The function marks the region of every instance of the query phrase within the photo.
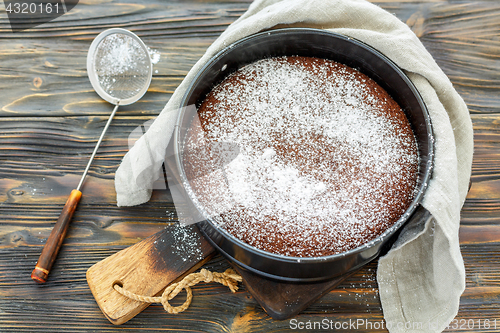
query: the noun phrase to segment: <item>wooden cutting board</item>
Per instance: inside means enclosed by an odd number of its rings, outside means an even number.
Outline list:
[[[118,283],[125,289],[137,294],[147,296],[159,296],[168,285],[181,279],[186,275],[201,267],[215,252],[213,248],[201,234],[196,226],[181,227],[177,224],[173,224],[146,239],[111,256],[95,264],[89,268],[86,275],[88,284],[97,303],[103,313],[111,323],[119,325],[124,323],[145,309],[150,304],[134,301],[120,294],[112,287]]]
[[[352,272],[327,281],[310,283],[290,283],[267,279],[233,265],[235,269],[243,278],[243,282],[249,292],[272,318],[279,320],[283,320],[292,317],[300,312],[316,301],[322,296],[334,288],[355,272]]]
[[[113,289],[114,284],[119,284],[129,291],[146,296],[159,296],[168,285],[181,279],[185,276],[201,267],[216,252],[210,244],[201,234],[196,225],[181,227],[177,224],[173,224],[144,240],[109,257],[93,265],[87,272],[87,281],[97,303],[103,313],[111,323],[118,325],[126,322],[144,310],[149,304],[130,300]],[[235,269],[243,278],[243,282],[250,293],[270,316],[280,320],[288,318],[300,312],[350,275],[345,275],[325,282],[307,283],[286,283],[263,278],[251,272],[245,270],[231,263]]]

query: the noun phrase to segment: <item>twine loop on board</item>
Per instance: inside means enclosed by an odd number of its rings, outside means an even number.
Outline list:
[[[201,271],[196,273],[191,273],[178,282],[170,285],[165,289],[161,296],[155,297],[139,295],[125,289],[120,284],[114,284],[113,288],[122,295],[133,300],[146,303],[161,303],[166,311],[169,313],[176,314],[185,311],[190,305],[193,297],[191,287],[201,282],[216,282],[228,287],[234,294],[238,289],[238,282],[242,282],[242,277],[231,269],[228,269],[222,273],[209,271],[205,269],[201,269]],[[169,301],[178,295],[185,288],[187,295],[186,300],[181,306],[174,307],[169,304]]]

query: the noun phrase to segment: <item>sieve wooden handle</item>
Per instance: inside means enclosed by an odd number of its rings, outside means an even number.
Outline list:
[[[67,201],[60,215],[45,244],[34,270],[31,275],[31,278],[38,283],[44,283],[46,282],[51,268],[56,258],[65,236],[69,225],[75,210],[82,196],[82,192],[76,189],[71,192]]]

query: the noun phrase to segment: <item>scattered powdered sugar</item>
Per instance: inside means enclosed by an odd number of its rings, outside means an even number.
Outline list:
[[[148,52],[150,56],[152,64],[157,64],[159,62],[161,57],[161,53],[158,51],[154,49],[152,49],[148,47]]]
[[[188,133],[185,146],[191,150],[208,142],[232,142],[239,146],[240,154],[220,170],[191,182],[194,193],[212,219],[237,237],[258,248],[285,255],[296,256],[319,256],[342,252],[360,245],[374,238],[390,226],[402,215],[413,198],[418,168],[418,157],[415,139],[403,112],[384,90],[363,74],[341,64],[320,59],[299,57],[282,57],[262,60],[246,66],[230,76],[212,91],[202,104],[199,113],[201,130],[194,125]],[[193,174],[198,174],[213,157],[213,153],[185,157],[185,169]]]
[[[194,229],[194,225],[189,225],[187,226],[179,224],[176,224],[172,231],[173,242],[172,247],[172,253],[179,256],[183,261],[187,261],[196,262],[200,261],[203,257],[203,253],[201,248],[201,244],[199,236]]]

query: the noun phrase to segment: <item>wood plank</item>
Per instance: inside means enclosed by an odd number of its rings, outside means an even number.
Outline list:
[[[81,275],[93,262],[88,253],[96,255],[95,259],[104,258],[110,254],[109,250],[94,250],[83,254],[79,249],[70,251],[66,247],[65,260],[59,262],[53,272],[55,280],[50,281],[50,287],[42,288],[37,287],[37,295],[27,291],[36,287],[29,284],[28,277],[24,278],[24,283],[9,283],[9,289],[1,288],[3,298],[8,305],[12,305],[11,311],[16,314],[16,322],[20,326],[26,318],[20,313],[28,309],[22,304],[33,303],[33,297],[44,301],[45,311],[52,313],[52,320],[60,319],[72,312],[79,316],[65,319],[69,326],[86,324],[91,317],[96,322],[87,328],[93,327],[96,323],[106,327],[99,314],[94,311],[92,301]],[[336,321],[347,320],[354,312],[357,318],[372,320],[381,320],[381,311],[375,281],[376,264],[370,264],[367,268],[357,273],[341,286],[328,294],[296,318],[305,321],[316,318],[325,318]],[[242,291],[236,295],[228,294],[223,287],[207,285],[194,286],[194,301],[192,307],[182,316],[182,320],[200,319],[208,331],[212,322],[209,318],[217,318],[217,322],[243,327],[243,323],[256,331],[265,327],[284,324],[282,323],[269,321],[252,299]],[[464,297],[462,311],[466,310],[466,317],[470,318],[471,313],[478,318],[491,317],[498,305],[494,302],[479,310],[474,306],[485,302],[485,298],[498,297],[498,281],[489,281],[483,278],[481,287],[469,287]],[[137,324],[144,328],[155,328],[153,319],[160,317],[165,318],[161,325],[162,329],[176,327],[176,316],[166,314],[160,306],[155,305],[128,323],[127,328],[137,328]],[[64,311],[54,311],[52,304],[63,295],[66,302],[59,305],[64,305]],[[208,267],[211,269],[224,270],[227,264],[219,258]],[[482,250],[483,258],[489,256],[491,265],[498,259],[498,250],[496,259],[491,257],[491,252]],[[476,265],[477,255],[471,258],[465,258],[467,263]],[[12,257],[15,261],[22,262],[22,253],[18,252],[17,256]],[[23,269],[28,274],[32,265],[26,264]],[[261,317],[266,326],[255,323]],[[222,311],[225,315],[214,317],[217,311]],[[8,260],[7,256],[2,256],[0,260]],[[233,309],[229,314],[226,305]],[[79,266],[78,260],[86,260]],[[491,289],[484,289],[489,284]],[[34,255],[31,260],[36,260]],[[1,318],[5,313],[0,313]],[[370,288],[369,283],[373,283]],[[71,265],[67,266],[68,261]]]
[[[500,79],[497,72],[498,64],[498,54],[500,54],[500,42],[493,37],[499,34],[498,18],[500,14],[500,4],[492,2],[475,2],[451,4],[443,3],[428,7],[426,12],[422,14],[424,18],[421,39],[423,43],[435,59],[438,64],[449,77],[468,105],[471,113],[484,112],[499,112],[500,98],[496,92],[500,87]]]
[[[0,209],[0,332],[31,332],[40,330],[82,332],[150,331],[171,330],[176,332],[191,331],[280,332],[290,330],[290,321],[272,321],[244,289],[233,295],[224,287],[212,283],[195,286],[192,308],[180,315],[167,315],[159,305],[153,305],[123,327],[113,327],[101,314],[85,282],[85,271],[95,263],[155,232],[173,220],[171,199],[166,191],[156,191],[152,201],[139,207],[119,208],[115,206],[113,179],[115,170],[128,147],[126,138],[132,129],[158,114],[190,68],[218,35],[248,7],[250,1],[199,1],[165,2],[158,0],[136,3],[84,0],[71,12],[55,21],[19,34],[12,34],[6,15],[0,15],[0,36],[2,40],[0,78]],[[467,289],[462,299],[457,320],[499,320],[500,253],[498,249],[499,199],[499,99],[500,77],[498,73],[500,3],[496,1],[376,1],[375,2],[409,24],[451,80],[470,108],[475,130],[475,150],[472,187],[462,213],[461,244],[466,270]],[[117,26],[128,28],[138,33],[150,47],[161,52],[163,58],[156,66],[150,90],[140,102],[120,109],[93,167],[80,206],[47,286],[35,286],[29,277],[43,243],[69,192],[74,186],[110,109],[93,91],[86,75],[85,65],[86,53],[92,39],[103,29]],[[376,263],[372,263],[295,318],[302,322],[328,320],[344,322],[354,318],[374,323],[383,320],[376,284]],[[204,267],[223,272],[229,265],[219,255]],[[500,323],[496,329],[483,330],[489,332],[500,331]],[[464,331],[450,328],[450,332]]]
[[[154,30],[162,30],[155,34],[175,33],[182,36],[189,36],[205,33],[218,34],[230,23],[240,16],[248,6],[248,2],[205,2],[171,2],[167,4],[160,1],[148,1],[147,5],[104,1],[100,0],[93,1],[82,1],[69,13],[53,21],[17,34],[24,38],[37,38],[58,37],[89,38],[89,35],[96,35],[98,31],[113,27],[123,27],[131,30],[135,28],[144,34],[154,34]],[[7,19],[3,18],[0,22],[0,38],[12,38],[10,26]]]
[[[396,8],[387,4],[386,9],[395,11],[404,20],[410,23],[418,21],[423,27],[414,29],[422,30],[422,41],[459,90],[473,112],[498,112],[499,98],[496,92],[499,86],[499,81],[496,75],[496,56],[500,48],[500,44],[486,38],[500,10],[500,6],[493,3],[482,2],[477,4],[469,4],[465,9],[463,5],[447,5],[430,3],[418,4],[405,4]],[[19,94],[28,88],[32,91],[32,95],[10,96],[1,109],[6,113],[26,114],[38,110],[39,114],[63,115],[74,113],[80,114],[105,113],[99,109],[105,106],[93,91],[86,77],[85,66],[86,53],[91,41],[91,36],[86,38],[72,39],[55,45],[50,38],[29,38],[13,45],[5,44],[8,51],[0,52],[0,59],[9,70],[2,73],[11,79],[2,81],[19,89],[12,89]],[[169,21],[174,26],[165,26],[155,27],[155,23],[147,21],[144,28],[137,26],[138,33],[143,32],[145,42],[162,53],[166,61],[160,61],[154,69],[158,71],[152,84],[152,92],[158,92],[159,96],[154,96],[155,101],[165,96],[164,92],[170,95],[192,65],[203,53],[206,48],[220,32],[210,33],[201,45],[196,44],[199,38],[190,39],[187,46],[185,36],[173,38],[160,35],[146,35],[148,28],[160,31],[177,31],[183,24],[192,28],[193,21],[185,22],[178,18],[188,14],[189,4],[184,4],[185,9],[171,10],[159,10],[155,15],[162,18],[158,21]],[[229,4],[214,13],[212,7],[206,5],[199,8],[197,13],[207,13],[218,16],[217,20],[222,20],[224,14],[235,11]],[[163,103],[156,103],[147,99],[142,102],[145,112],[161,109],[167,99],[163,99]],[[72,66],[67,65],[67,53],[72,52]],[[147,10],[154,11],[160,4],[149,6]],[[241,7],[237,15],[245,8],[246,4],[232,5]],[[132,21],[135,27],[141,22],[140,18]],[[443,32],[439,30],[442,26],[450,28]],[[477,39],[485,40],[482,44],[477,45]],[[127,108],[128,113],[138,109]],[[183,71],[179,72],[178,66],[182,66]],[[172,73],[180,73],[173,78]],[[473,73],[477,78],[470,78]],[[233,19],[235,14],[228,15]],[[230,22],[224,21],[223,26]]]

